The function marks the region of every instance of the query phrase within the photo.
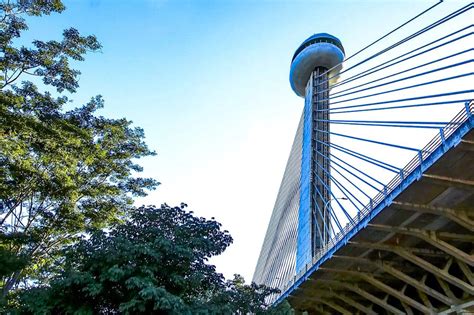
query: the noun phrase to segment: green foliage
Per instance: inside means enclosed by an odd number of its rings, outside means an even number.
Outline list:
[[[70,60],[82,61],[86,52],[99,50],[100,45],[94,36],[81,36],[76,29],[65,30],[61,41],[34,41],[30,47],[15,47],[14,42],[27,27],[24,16],[39,16],[62,11],[64,7],[60,0],[29,0],[25,1],[5,1],[0,3],[0,99],[0,250],[0,289],[4,297],[26,277],[31,281],[48,275],[43,269],[59,258],[54,250],[73,241],[75,237],[88,229],[104,227],[117,220],[132,204],[132,197],[146,195],[146,190],[153,189],[158,183],[150,178],[137,178],[133,175],[142,170],[135,160],[145,156],[154,155],[143,142],[144,134],[142,129],[131,126],[131,122],[125,119],[110,119],[97,115],[96,111],[103,107],[103,99],[98,95],[85,105],[68,111],[63,108],[70,102],[65,96],[54,97],[51,93],[40,91],[36,85],[27,81],[17,84],[19,78],[31,76],[40,78],[44,84],[56,88],[58,93],[65,91],[74,92],[78,86],[78,71],[70,67]]]
[[[53,86],[60,92],[67,90],[73,93],[78,86],[77,78],[80,72],[69,67],[70,60],[82,61],[86,52],[100,49],[100,45],[95,36],[82,37],[76,29],[71,28],[64,31],[62,41],[45,41],[35,40],[32,44],[33,48],[23,47],[14,47],[14,40],[20,37],[22,32],[28,29],[24,16],[37,16],[48,15],[54,12],[62,12],[65,8],[60,0],[23,0],[21,1],[1,1],[0,10],[2,17],[0,21],[0,51],[2,55],[0,59],[0,88],[4,89],[5,87],[14,83],[23,74],[27,74],[40,77],[45,84]]]
[[[278,289],[271,288],[264,285],[257,285],[256,283],[252,283],[249,285],[245,284],[244,278],[236,273],[233,279],[225,281],[225,290],[218,294],[214,300],[215,304],[219,306],[219,312],[217,313],[228,314],[274,314],[275,309],[271,309],[265,301],[266,298],[273,294],[279,293]]]
[[[242,277],[237,276],[232,280],[224,282],[223,276],[215,271],[215,267],[207,262],[210,257],[222,253],[233,240],[228,232],[221,230],[221,225],[217,221],[196,217],[190,212],[185,211],[184,206],[174,208],[164,205],[159,208],[147,207],[131,210],[125,222],[117,224],[107,233],[100,230],[93,232],[91,236],[68,248],[65,252],[66,261],[64,270],[50,282],[50,286],[39,287],[26,292],[23,297],[23,302],[26,308],[25,312],[53,314],[57,313],[78,314],[104,314],[108,313],[143,314],[244,314],[250,312],[262,315],[267,309],[265,298],[278,290],[255,284],[245,285]]]
[[[277,309],[269,309],[264,300],[278,290],[255,284],[246,285],[240,275],[226,282],[208,261],[210,257],[221,254],[233,240],[217,221],[196,217],[182,207],[132,207],[133,197],[142,196],[159,184],[154,179],[135,177],[143,169],[136,163],[137,159],[155,154],[144,142],[143,130],[132,126],[127,119],[108,119],[97,114],[104,102],[100,96],[93,97],[87,104],[70,110],[70,101],[62,92],[74,93],[78,87],[79,71],[70,67],[71,61],[82,61],[86,53],[99,50],[101,46],[94,36],[83,36],[73,28],[64,31],[61,41],[35,41],[28,46],[14,46],[23,31],[28,29],[25,17],[61,13],[65,8],[60,0],[0,0],[0,291],[0,311],[15,314],[243,314],[288,314]],[[42,91],[32,82],[18,80],[34,76],[41,85],[55,89],[56,95]]]

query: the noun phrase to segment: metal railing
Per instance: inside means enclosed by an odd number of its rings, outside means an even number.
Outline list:
[[[397,189],[409,175],[414,173],[417,169],[422,167],[424,162],[439,148],[462,126],[467,122],[471,121],[471,129],[474,125],[474,101],[466,103],[465,109],[461,110],[445,127],[440,129],[444,136],[438,134],[424,147],[413,158],[402,170],[400,174],[396,175],[362,210],[362,211],[352,218],[354,223],[349,222],[344,226],[343,230],[338,232],[334,237],[313,256],[312,262],[306,265],[306,268],[293,277],[283,288],[282,293],[283,294],[308,272],[313,265],[320,263],[323,256],[341,242],[348,241],[344,239],[350,231],[354,229],[370,215],[373,210],[386,200],[387,195],[389,195]],[[274,296],[275,301],[279,296]],[[448,150],[447,146],[445,149]]]

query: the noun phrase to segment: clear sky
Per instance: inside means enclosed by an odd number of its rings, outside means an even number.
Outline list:
[[[82,72],[79,91],[71,97],[79,105],[98,93],[103,95],[107,105],[101,114],[114,117],[126,117],[145,130],[147,142],[159,155],[141,162],[145,167],[144,176],[157,178],[163,185],[138,203],[175,205],[185,201],[197,215],[216,218],[234,236],[234,242],[222,256],[212,260],[227,277],[239,272],[249,281],[252,276],[304,102],[292,92],[288,81],[289,65],[294,51],[303,40],[313,33],[328,32],[340,38],[349,55],[438,1],[350,1],[289,1],[225,0],[218,1],[114,0],[65,0],[67,9],[64,14],[32,19],[26,39],[58,39],[63,29],[72,26],[87,34],[95,34],[103,45],[102,52],[89,55],[78,67]],[[446,1],[438,10],[448,12],[460,6],[460,1]]]

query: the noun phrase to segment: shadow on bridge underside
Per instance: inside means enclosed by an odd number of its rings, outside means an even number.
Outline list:
[[[460,139],[459,143],[445,153],[415,181],[411,184],[385,208],[370,220],[365,225],[353,238],[337,250],[313,272],[309,272],[303,277],[304,281],[288,295],[288,300],[295,309],[312,313],[373,314],[380,313],[411,314],[420,312],[428,314],[432,313],[447,314],[463,309],[474,311],[474,279],[472,271],[474,264],[473,252],[474,234],[474,215],[472,208],[474,201],[474,123],[471,118],[470,131]]]

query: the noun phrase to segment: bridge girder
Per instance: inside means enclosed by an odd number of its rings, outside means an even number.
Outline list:
[[[470,149],[474,144],[474,133],[472,130],[460,144],[451,150],[435,164],[415,183],[410,186],[380,214],[322,265],[288,298],[291,304],[297,309],[306,310],[310,313],[344,313],[328,305],[333,304],[353,313],[384,313],[407,314],[429,313],[436,314],[450,314],[464,310],[474,311],[474,172],[473,168],[461,169],[461,165],[472,165],[474,158]]]

